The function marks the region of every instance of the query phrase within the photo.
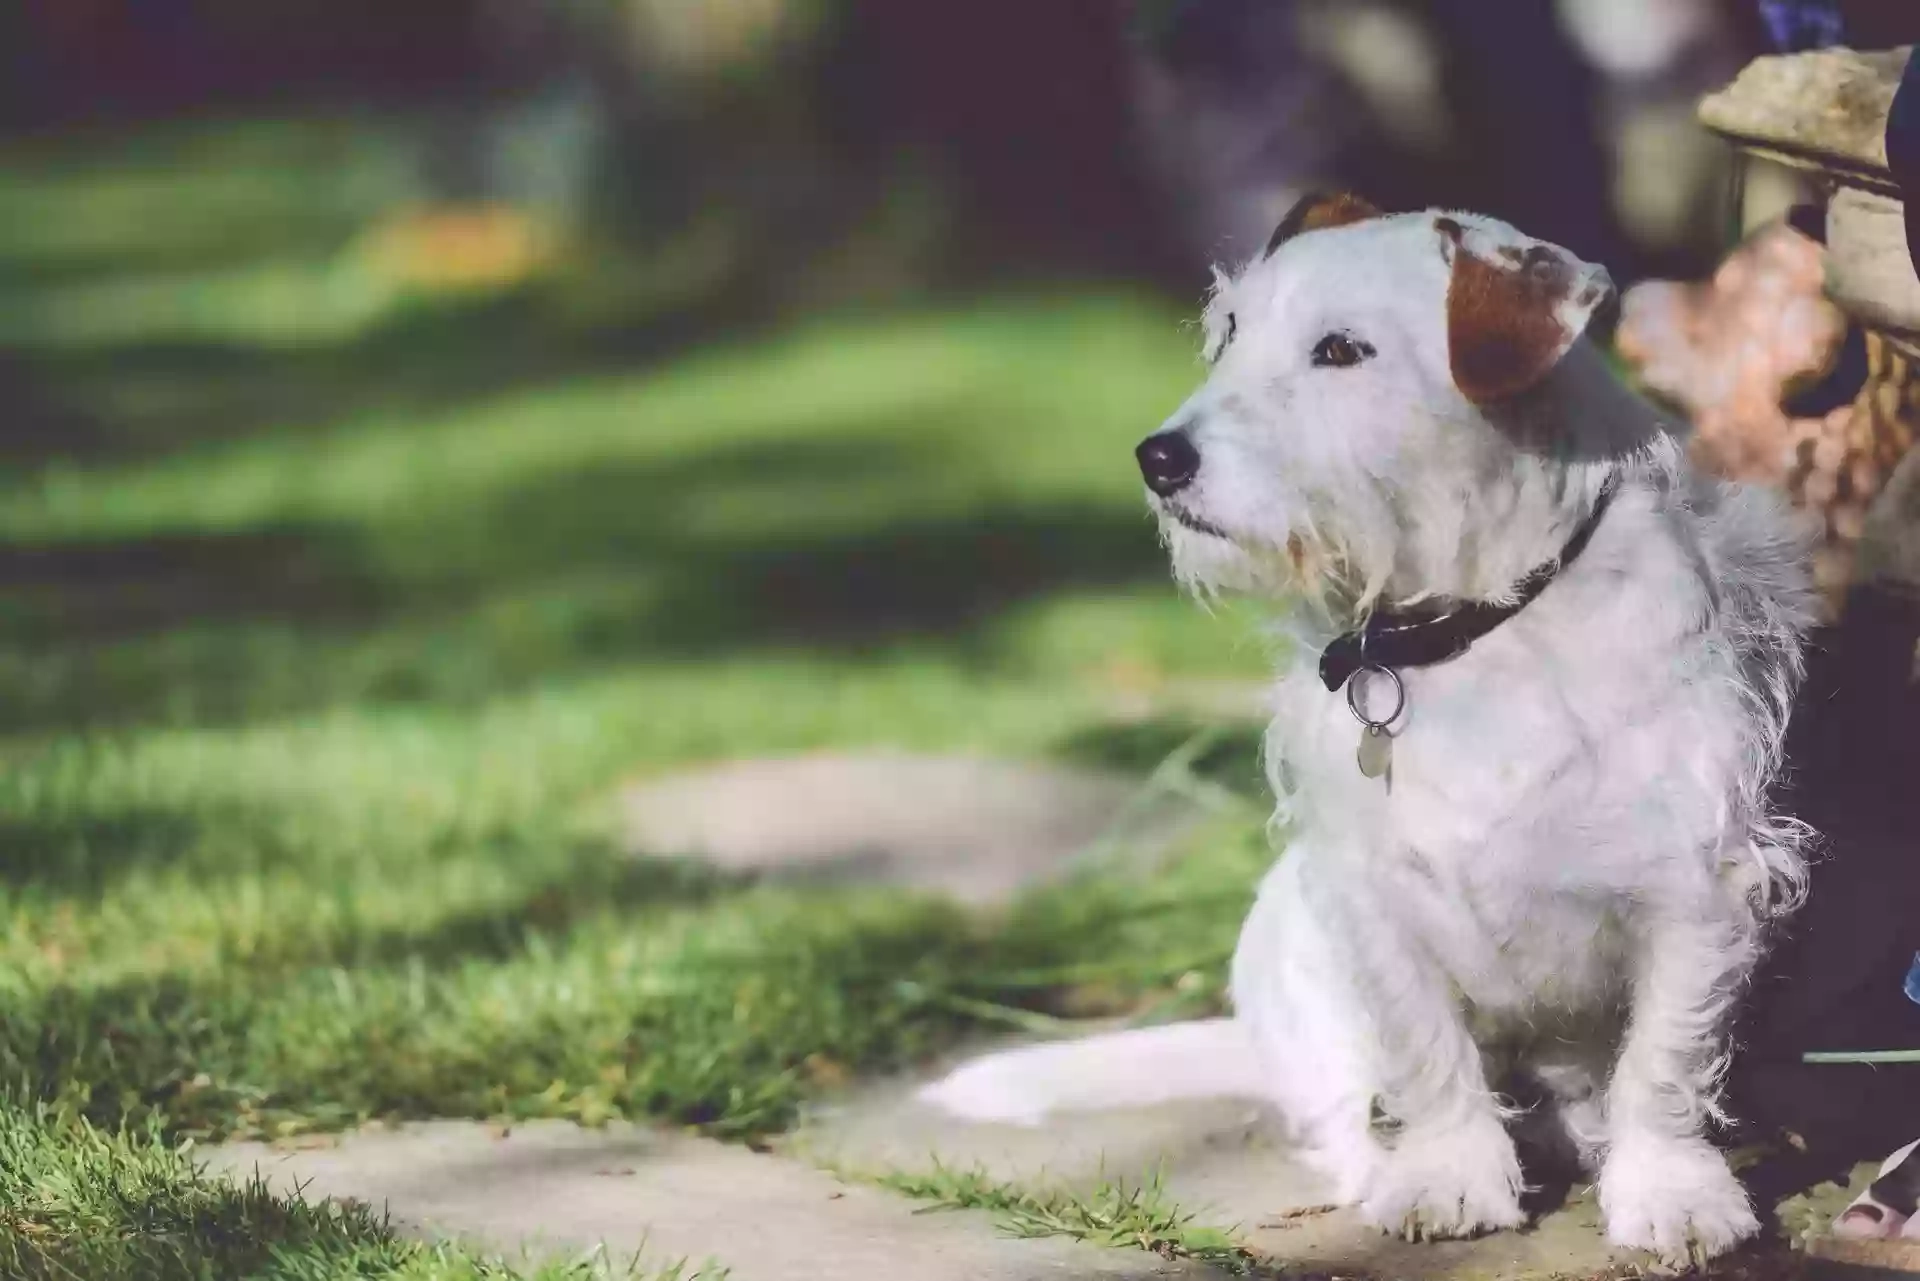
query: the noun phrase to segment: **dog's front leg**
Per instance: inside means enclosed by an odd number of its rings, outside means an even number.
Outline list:
[[[1600,1199],[1610,1239],[1620,1245],[1654,1250],[1673,1261],[1710,1258],[1755,1233],[1758,1225],[1747,1196],[1703,1131],[1715,1112],[1718,1083],[1724,1063],[1723,1026],[1737,987],[1751,963],[1754,949],[1749,934],[1737,921],[1663,913],[1638,923],[1639,962],[1634,973],[1630,1022],[1607,1095],[1608,1150],[1600,1178]]]
[[[1392,1126],[1361,1209],[1380,1228],[1414,1237],[1464,1236],[1521,1223],[1522,1172],[1498,1102],[1487,1081],[1481,1052],[1468,1029],[1462,1001],[1440,963],[1411,930],[1401,931],[1377,921],[1353,943],[1359,990],[1379,1045],[1379,1104]]]
[[[1402,894],[1349,872],[1380,861],[1315,850],[1304,837],[1271,873],[1246,921],[1234,962],[1232,999],[1259,1052],[1266,1090],[1302,1142],[1305,1157],[1333,1179],[1335,1195],[1386,1231],[1456,1237],[1521,1222],[1519,1166],[1450,981],[1414,927],[1395,912]],[[1389,1133],[1369,1121],[1376,1105],[1396,1124]]]
[[[1384,1068],[1380,1107],[1393,1127],[1361,1208],[1366,1217],[1384,1230],[1414,1237],[1464,1236],[1521,1223],[1522,1172],[1500,1108],[1485,1079],[1481,1056],[1445,983],[1431,972],[1402,974],[1396,990],[1381,991],[1377,1025],[1392,1031],[1382,1037]]]

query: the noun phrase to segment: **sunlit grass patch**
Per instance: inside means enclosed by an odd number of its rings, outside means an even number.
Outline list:
[[[924,1172],[883,1174],[873,1180],[882,1186],[927,1203],[930,1208],[983,1210],[993,1215],[1002,1232],[1018,1237],[1062,1237],[1104,1246],[1142,1249],[1168,1259],[1192,1259],[1217,1265],[1232,1275],[1250,1275],[1257,1269],[1252,1253],[1235,1243],[1229,1230],[1208,1224],[1170,1200],[1156,1173],[1137,1180],[1102,1179],[1083,1191],[1056,1185],[1033,1187],[995,1178],[981,1170],[959,1170],[937,1165]]]

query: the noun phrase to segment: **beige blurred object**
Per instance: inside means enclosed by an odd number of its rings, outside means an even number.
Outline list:
[[[1734,211],[1740,235],[1750,234],[1769,223],[1786,219],[1795,206],[1817,202],[1821,193],[1814,176],[1810,171],[1761,157],[1745,157],[1738,184],[1738,206]]]
[[[1639,244],[1667,247],[1682,243],[1702,206],[1710,206],[1713,190],[1726,182],[1723,159],[1713,141],[1699,127],[1688,102],[1657,99],[1625,103],[1614,126],[1612,206],[1624,229]]]
[[[1683,407],[1694,421],[1692,448],[1697,463],[1720,475],[1784,488],[1796,506],[1818,516],[1824,534],[1814,563],[1819,586],[1835,608],[1854,578],[1854,560],[1874,499],[1914,438],[1920,395],[1912,360],[1881,333],[1866,332],[1868,379],[1854,400],[1821,416],[1795,418],[1781,407],[1794,392],[1829,371],[1846,333],[1847,317],[1823,292],[1827,256],[1818,244],[1781,223],[1749,236],[1704,285],[1651,282],[1627,291],[1618,338],[1620,352],[1650,389]]]
[[[1827,287],[1829,295],[1862,323],[1911,339],[1920,335],[1920,277],[1916,277],[1908,252],[1903,202],[1872,191],[1844,187],[1834,193],[1828,205],[1827,234],[1830,249]]]
[[[647,63],[658,70],[701,78],[728,68],[757,61],[787,41],[807,34],[817,21],[821,6],[809,0],[622,0],[619,5],[627,33]]]
[[[1722,475],[1776,485],[1786,482],[1794,438],[1800,427],[1780,406],[1795,387],[1829,369],[1847,329],[1844,315],[1822,295],[1824,264],[1820,246],[1781,223],[1761,228],[1738,247],[1706,283],[1647,282],[1626,291],[1617,345],[1649,389],[1681,406],[1694,420],[1693,452],[1699,464]]]
[[[1717,0],[1553,0],[1562,31],[1595,73],[1593,106],[1595,123],[1611,159],[1610,205],[1622,230],[1640,250],[1689,256],[1710,250],[1718,233],[1717,205],[1729,181],[1729,158],[1723,145],[1699,124],[1695,111],[1700,94],[1734,74],[1744,62],[1745,43]]]
[[[1909,49],[1870,52],[1836,49],[1758,59],[1699,105],[1701,123],[1736,146],[1744,165],[1777,164],[1797,169],[1809,187],[1827,194],[1825,249],[1781,226],[1745,241],[1707,286],[1643,285],[1631,333],[1623,326],[1622,351],[1652,386],[1687,407],[1697,420],[1701,461],[1729,475],[1782,485],[1797,505],[1821,516],[1824,530],[1815,572],[1836,614],[1850,587],[1865,580],[1920,589],[1920,485],[1913,447],[1919,418],[1920,286],[1907,251],[1900,194],[1886,166],[1885,123]],[[1845,329],[1833,329],[1835,318],[1862,334],[1867,369],[1854,399],[1818,417],[1794,418],[1779,407],[1801,381],[1828,366]],[[1701,325],[1717,329],[1703,340]]]
[[[1303,48],[1340,71],[1394,141],[1416,150],[1437,150],[1447,146],[1457,133],[1447,98],[1441,54],[1432,30],[1404,6],[1341,0],[1315,0],[1297,5],[1296,23]]]
[[[1887,167],[1884,142],[1886,121],[1910,47],[1867,53],[1838,49],[1754,60],[1731,84],[1700,102],[1701,123],[1739,148],[1751,165],[1754,157],[1792,166],[1827,193],[1828,294],[1849,316],[1870,327],[1912,340],[1920,334],[1920,284],[1906,251],[1901,194]]]
[[[1885,162],[1884,125],[1909,50],[1903,49],[1868,52],[1834,49],[1755,59],[1725,88],[1704,98],[1698,111],[1703,124],[1747,150],[1827,172],[1843,172],[1856,183],[1898,196]]]
[[[1621,78],[1645,77],[1658,73],[1711,35],[1717,15],[1711,0],[1556,0],[1555,8],[1562,25],[1591,62],[1608,75]]]

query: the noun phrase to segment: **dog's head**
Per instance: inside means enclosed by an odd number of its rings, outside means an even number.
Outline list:
[[[1609,378],[1584,334],[1615,294],[1607,272],[1493,219],[1454,213],[1384,214],[1345,196],[1303,200],[1284,220],[1263,254],[1237,275],[1220,277],[1204,318],[1209,378],[1136,453],[1180,577],[1199,588],[1267,591],[1298,587],[1362,609],[1384,593],[1400,598],[1471,592],[1524,574],[1537,551],[1496,535],[1525,506],[1577,506],[1584,470],[1618,441],[1597,447],[1556,433],[1571,389],[1584,393]]]

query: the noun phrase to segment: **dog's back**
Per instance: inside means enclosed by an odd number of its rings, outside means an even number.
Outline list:
[[[1702,556],[1718,615],[1718,632],[1730,649],[1738,686],[1748,703],[1746,764],[1739,779],[1739,804],[1750,817],[1756,853],[1768,872],[1767,885],[1796,901],[1806,892],[1805,855],[1811,829],[1776,808],[1772,790],[1780,768],[1785,737],[1805,672],[1804,639],[1817,618],[1817,604],[1807,567],[1812,531],[1772,491],[1720,481],[1689,472],[1688,508],[1697,516]]]

